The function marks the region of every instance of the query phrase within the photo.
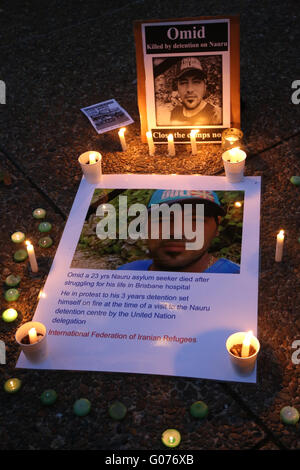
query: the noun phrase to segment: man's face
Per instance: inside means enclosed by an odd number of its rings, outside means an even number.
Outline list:
[[[186,242],[192,242],[196,240],[196,236],[194,240],[185,240],[184,235],[179,239],[174,237],[174,219],[171,215],[170,224],[170,239],[162,239],[161,235],[162,231],[162,222],[160,219],[160,239],[148,239],[148,247],[154,264],[158,269],[167,270],[179,270],[185,268],[199,260],[208,249],[213,239],[217,234],[218,227],[215,218],[212,216],[204,216],[204,243],[202,248],[197,250],[186,250]],[[196,215],[193,210],[192,223],[192,228],[194,232],[196,228]],[[182,234],[184,234],[184,217],[182,217]]]
[[[201,76],[194,72],[188,72],[178,79],[178,93],[183,105],[188,109],[192,110],[198,107],[201,103],[206,92],[206,87],[205,82]]]

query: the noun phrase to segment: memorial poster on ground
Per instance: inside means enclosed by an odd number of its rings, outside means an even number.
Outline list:
[[[16,367],[169,375],[244,382],[256,382],[256,371],[245,377],[234,371],[225,347],[228,336],[237,331],[257,331],[260,198],[260,177],[247,177],[240,183],[230,184],[225,177],[161,175],[151,178],[147,175],[103,175],[100,183],[93,185],[82,179],[33,319],[46,325],[48,350],[46,358],[34,364],[21,353]]]

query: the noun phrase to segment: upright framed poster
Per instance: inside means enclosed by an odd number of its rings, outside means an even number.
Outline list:
[[[217,16],[168,20],[164,21],[158,20],[136,21],[134,25],[136,48],[137,67],[138,101],[140,116],[142,141],[146,143],[146,132],[151,129],[154,143],[166,143],[169,132],[173,134],[175,143],[190,143],[190,130],[198,129],[196,140],[200,143],[220,143],[222,131],[229,127],[240,127],[240,75],[239,52],[239,16]]]

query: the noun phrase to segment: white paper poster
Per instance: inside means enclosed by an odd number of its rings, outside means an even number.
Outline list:
[[[32,363],[21,353],[16,367],[28,368],[103,371],[181,376],[231,381],[256,382],[256,371],[246,377],[238,374],[230,362],[225,344],[228,337],[234,332],[251,330],[257,336],[260,198],[260,177],[246,177],[241,183],[229,184],[225,177],[162,175],[104,175],[100,184],[92,185],[82,180],[34,316],[34,321],[41,321],[47,328],[48,355],[42,362]],[[164,201],[169,208],[173,203],[183,210],[180,217],[170,212],[170,233],[163,239],[154,236],[164,219],[160,214],[155,225],[154,209]],[[204,231],[198,225],[193,213],[185,219],[185,209],[193,210],[195,200],[204,208]],[[190,248],[183,249],[182,238],[190,241]],[[181,228],[181,240],[177,232]]]

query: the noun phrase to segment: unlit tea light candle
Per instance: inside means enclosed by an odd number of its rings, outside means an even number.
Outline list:
[[[277,233],[276,249],[275,256],[275,260],[276,262],[280,262],[282,261],[283,253],[284,240],[285,236],[284,234],[284,230],[280,230],[278,234]]]
[[[125,137],[124,133],[125,135],[126,128],[121,128],[118,132],[119,137],[122,149],[122,151],[126,151],[127,150],[126,139],[125,141]]]

